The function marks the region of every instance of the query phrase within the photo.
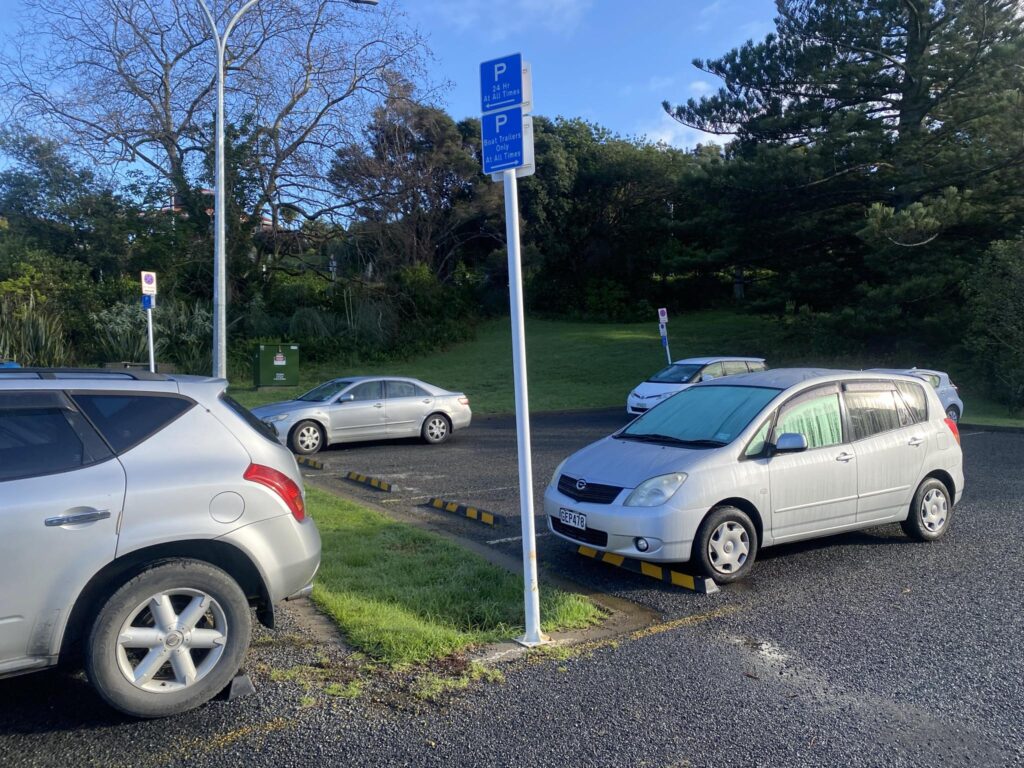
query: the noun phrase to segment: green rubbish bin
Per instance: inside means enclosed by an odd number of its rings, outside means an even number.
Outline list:
[[[260,344],[255,348],[253,363],[254,387],[276,386],[297,386],[299,382],[299,346],[292,344]]]

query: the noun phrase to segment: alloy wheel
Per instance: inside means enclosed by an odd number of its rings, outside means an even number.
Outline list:
[[[446,420],[442,417],[434,417],[428,421],[426,431],[428,438],[434,442],[438,442],[444,439],[448,431],[448,425]]]
[[[313,452],[319,447],[321,440],[321,436],[319,431],[314,425],[308,425],[301,428],[296,434],[296,443],[302,451]]]
[[[134,609],[123,623],[117,638],[116,654],[118,667],[127,680],[137,688],[154,693],[174,692],[190,687],[210,673],[222,657],[228,638],[228,626],[225,612],[217,601],[207,593],[195,589],[181,588],[161,592],[152,596]]]

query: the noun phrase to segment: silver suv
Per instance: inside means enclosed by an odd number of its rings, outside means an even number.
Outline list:
[[[717,582],[735,581],[748,573],[760,548],[898,521],[912,538],[930,542],[945,534],[965,484],[957,424],[947,417],[935,391],[915,377],[809,369],[781,369],[733,376],[697,384],[655,406],[620,431],[573,454],[556,469],[543,500],[551,531],[562,538],[619,556],[662,562],[692,561]]]
[[[211,699],[234,678],[246,652],[251,634],[250,605],[264,625],[273,626],[275,602],[307,593],[321,557],[319,532],[305,511],[302,480],[294,458],[257,419],[227,396],[225,380],[96,370],[14,369],[0,371],[0,677],[46,668],[68,658],[83,660],[88,676],[104,700],[121,711],[141,718],[177,714]]]

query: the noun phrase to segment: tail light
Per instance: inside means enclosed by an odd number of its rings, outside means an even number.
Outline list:
[[[264,485],[274,491],[284,502],[295,519],[301,522],[305,517],[304,503],[301,488],[289,477],[275,469],[262,465],[250,464],[243,476],[246,480]]]
[[[468,406],[469,405],[469,401],[468,397],[462,396],[458,398],[458,402],[462,405]]]
[[[952,433],[959,446],[961,443],[960,436],[957,424],[953,419],[945,418],[945,423]]]

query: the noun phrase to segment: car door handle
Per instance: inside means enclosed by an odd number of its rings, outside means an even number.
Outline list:
[[[908,445],[912,447],[917,447],[923,444],[925,442],[922,438],[915,436],[908,441]]]
[[[835,457],[837,461],[841,462],[846,463],[850,461],[855,458],[855,454],[843,452]]]
[[[426,398],[421,401],[425,404],[430,404],[432,401],[432,399],[430,398]]]
[[[382,408],[384,407],[382,403],[377,403],[372,407],[378,408]]]
[[[44,520],[45,527],[58,527],[66,525],[89,523],[109,518],[111,514],[109,510],[91,509],[48,518]]]

